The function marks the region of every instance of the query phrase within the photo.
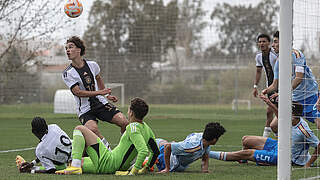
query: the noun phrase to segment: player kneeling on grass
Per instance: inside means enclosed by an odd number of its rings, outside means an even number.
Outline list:
[[[187,136],[185,140],[180,142],[173,142],[169,143],[165,140],[161,139],[157,139],[157,143],[160,149],[160,154],[158,157],[158,163],[156,164],[161,174],[162,173],[175,172],[179,172],[183,171],[193,162],[202,157],[202,163],[201,167],[203,173],[208,173],[209,157],[210,145],[215,145],[221,135],[223,135],[225,131],[224,127],[217,123],[208,123],[205,127],[204,133],[193,133]]]
[[[300,166],[310,167],[317,158],[320,152],[320,148],[319,139],[317,138],[309,127],[306,121],[301,117],[303,112],[303,106],[297,102],[292,102],[292,126],[291,130],[292,134],[291,140],[292,140],[291,150],[292,154],[292,164]],[[278,145],[278,141],[273,139],[259,136],[245,136],[242,138],[243,150],[234,152],[222,152],[210,151],[210,158],[227,161],[235,161],[248,160],[256,162],[257,165],[277,165]],[[272,108],[276,115],[278,115],[277,108],[274,104],[272,104],[268,98],[264,96],[259,96],[264,100],[268,106]],[[310,146],[316,148],[312,156],[311,156],[308,151]]]
[[[56,171],[56,174],[82,174],[81,161],[82,154],[85,149],[98,173],[115,173],[117,170],[119,175],[127,175],[142,174],[147,172],[148,168],[153,166],[159,154],[159,150],[155,141],[155,136],[151,128],[142,120],[148,112],[149,107],[143,99],[138,98],[134,98],[131,103],[128,109],[128,117],[130,122],[121,138],[119,143],[111,152],[106,148],[97,135],[84,126],[77,126],[73,133],[72,156],[72,162],[70,167],[60,171]],[[128,171],[130,164],[136,157],[136,162],[130,172]],[[148,155],[150,153],[147,164],[142,168],[143,162]]]
[[[47,125],[46,120],[40,117],[36,117],[31,121],[32,131],[33,134],[40,139],[40,143],[37,146],[35,152],[37,158],[30,163],[25,161],[19,154],[16,158],[16,164],[20,172],[37,173],[55,173],[57,170],[66,168],[66,164],[71,158],[71,141],[67,134],[56,124]],[[42,163],[42,166],[34,166],[38,163]]]

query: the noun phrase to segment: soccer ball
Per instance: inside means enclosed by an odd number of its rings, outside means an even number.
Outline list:
[[[64,7],[64,11],[68,17],[75,18],[80,16],[83,10],[83,8],[82,3],[78,0],[67,0],[67,2]]]

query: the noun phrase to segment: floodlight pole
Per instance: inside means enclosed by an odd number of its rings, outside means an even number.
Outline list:
[[[277,180],[290,180],[291,176],[291,129],[292,125],[291,118],[291,89],[292,59],[291,55],[292,47],[292,42],[293,14],[293,0],[280,0],[280,36],[279,71],[279,108],[278,133],[279,137],[278,146],[278,164],[277,171],[278,175]]]

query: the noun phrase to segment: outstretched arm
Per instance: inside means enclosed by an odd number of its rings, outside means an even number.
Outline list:
[[[209,172],[208,168],[209,164],[209,156],[206,152],[202,157],[202,159],[201,168],[203,173],[208,173]]]
[[[316,148],[315,148],[314,152],[311,157],[309,161],[306,163],[305,167],[311,167],[311,166],[315,161],[318,157],[320,152],[320,142]]]

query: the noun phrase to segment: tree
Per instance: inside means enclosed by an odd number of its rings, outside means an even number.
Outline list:
[[[259,33],[265,33],[271,35],[276,31],[277,27],[277,15],[279,11],[279,6],[277,5],[275,0],[264,0],[259,3],[255,6],[249,5],[250,6],[242,5],[231,5],[227,3],[219,4],[215,7],[211,15],[212,20],[217,23],[217,30],[219,33],[219,38],[220,40],[219,45],[221,49],[230,55],[234,55],[238,54],[243,55],[250,55],[255,52],[256,42],[256,38]]]
[[[89,57],[98,58],[101,68],[107,70],[106,76],[107,82],[123,82],[126,86],[126,92],[131,96],[142,95],[144,91],[147,91],[149,82],[152,80],[152,63],[156,61],[162,61],[162,57],[166,52],[169,47],[175,47],[175,38],[176,34],[175,30],[177,18],[177,10],[176,1],[170,2],[166,5],[160,0],[112,0],[105,2],[98,0],[94,2],[89,14],[89,24],[88,29],[85,33],[84,38],[90,51],[87,55]]]
[[[12,60],[7,58],[12,48],[15,48],[22,58],[21,61],[20,66],[26,65],[25,64],[36,57],[36,52],[40,49],[48,46],[47,42],[53,39],[50,35],[57,30],[66,26],[69,20],[63,20],[62,16],[64,15],[61,11],[61,7],[63,7],[63,0],[55,1],[25,0],[21,1],[15,0],[2,0],[0,3],[0,26],[1,24],[0,33],[1,34],[0,41],[0,64],[1,68],[0,71],[5,71],[3,64],[12,64],[18,70],[17,64],[7,63]],[[36,41],[39,43],[31,43]],[[12,71],[12,68],[8,69]]]

